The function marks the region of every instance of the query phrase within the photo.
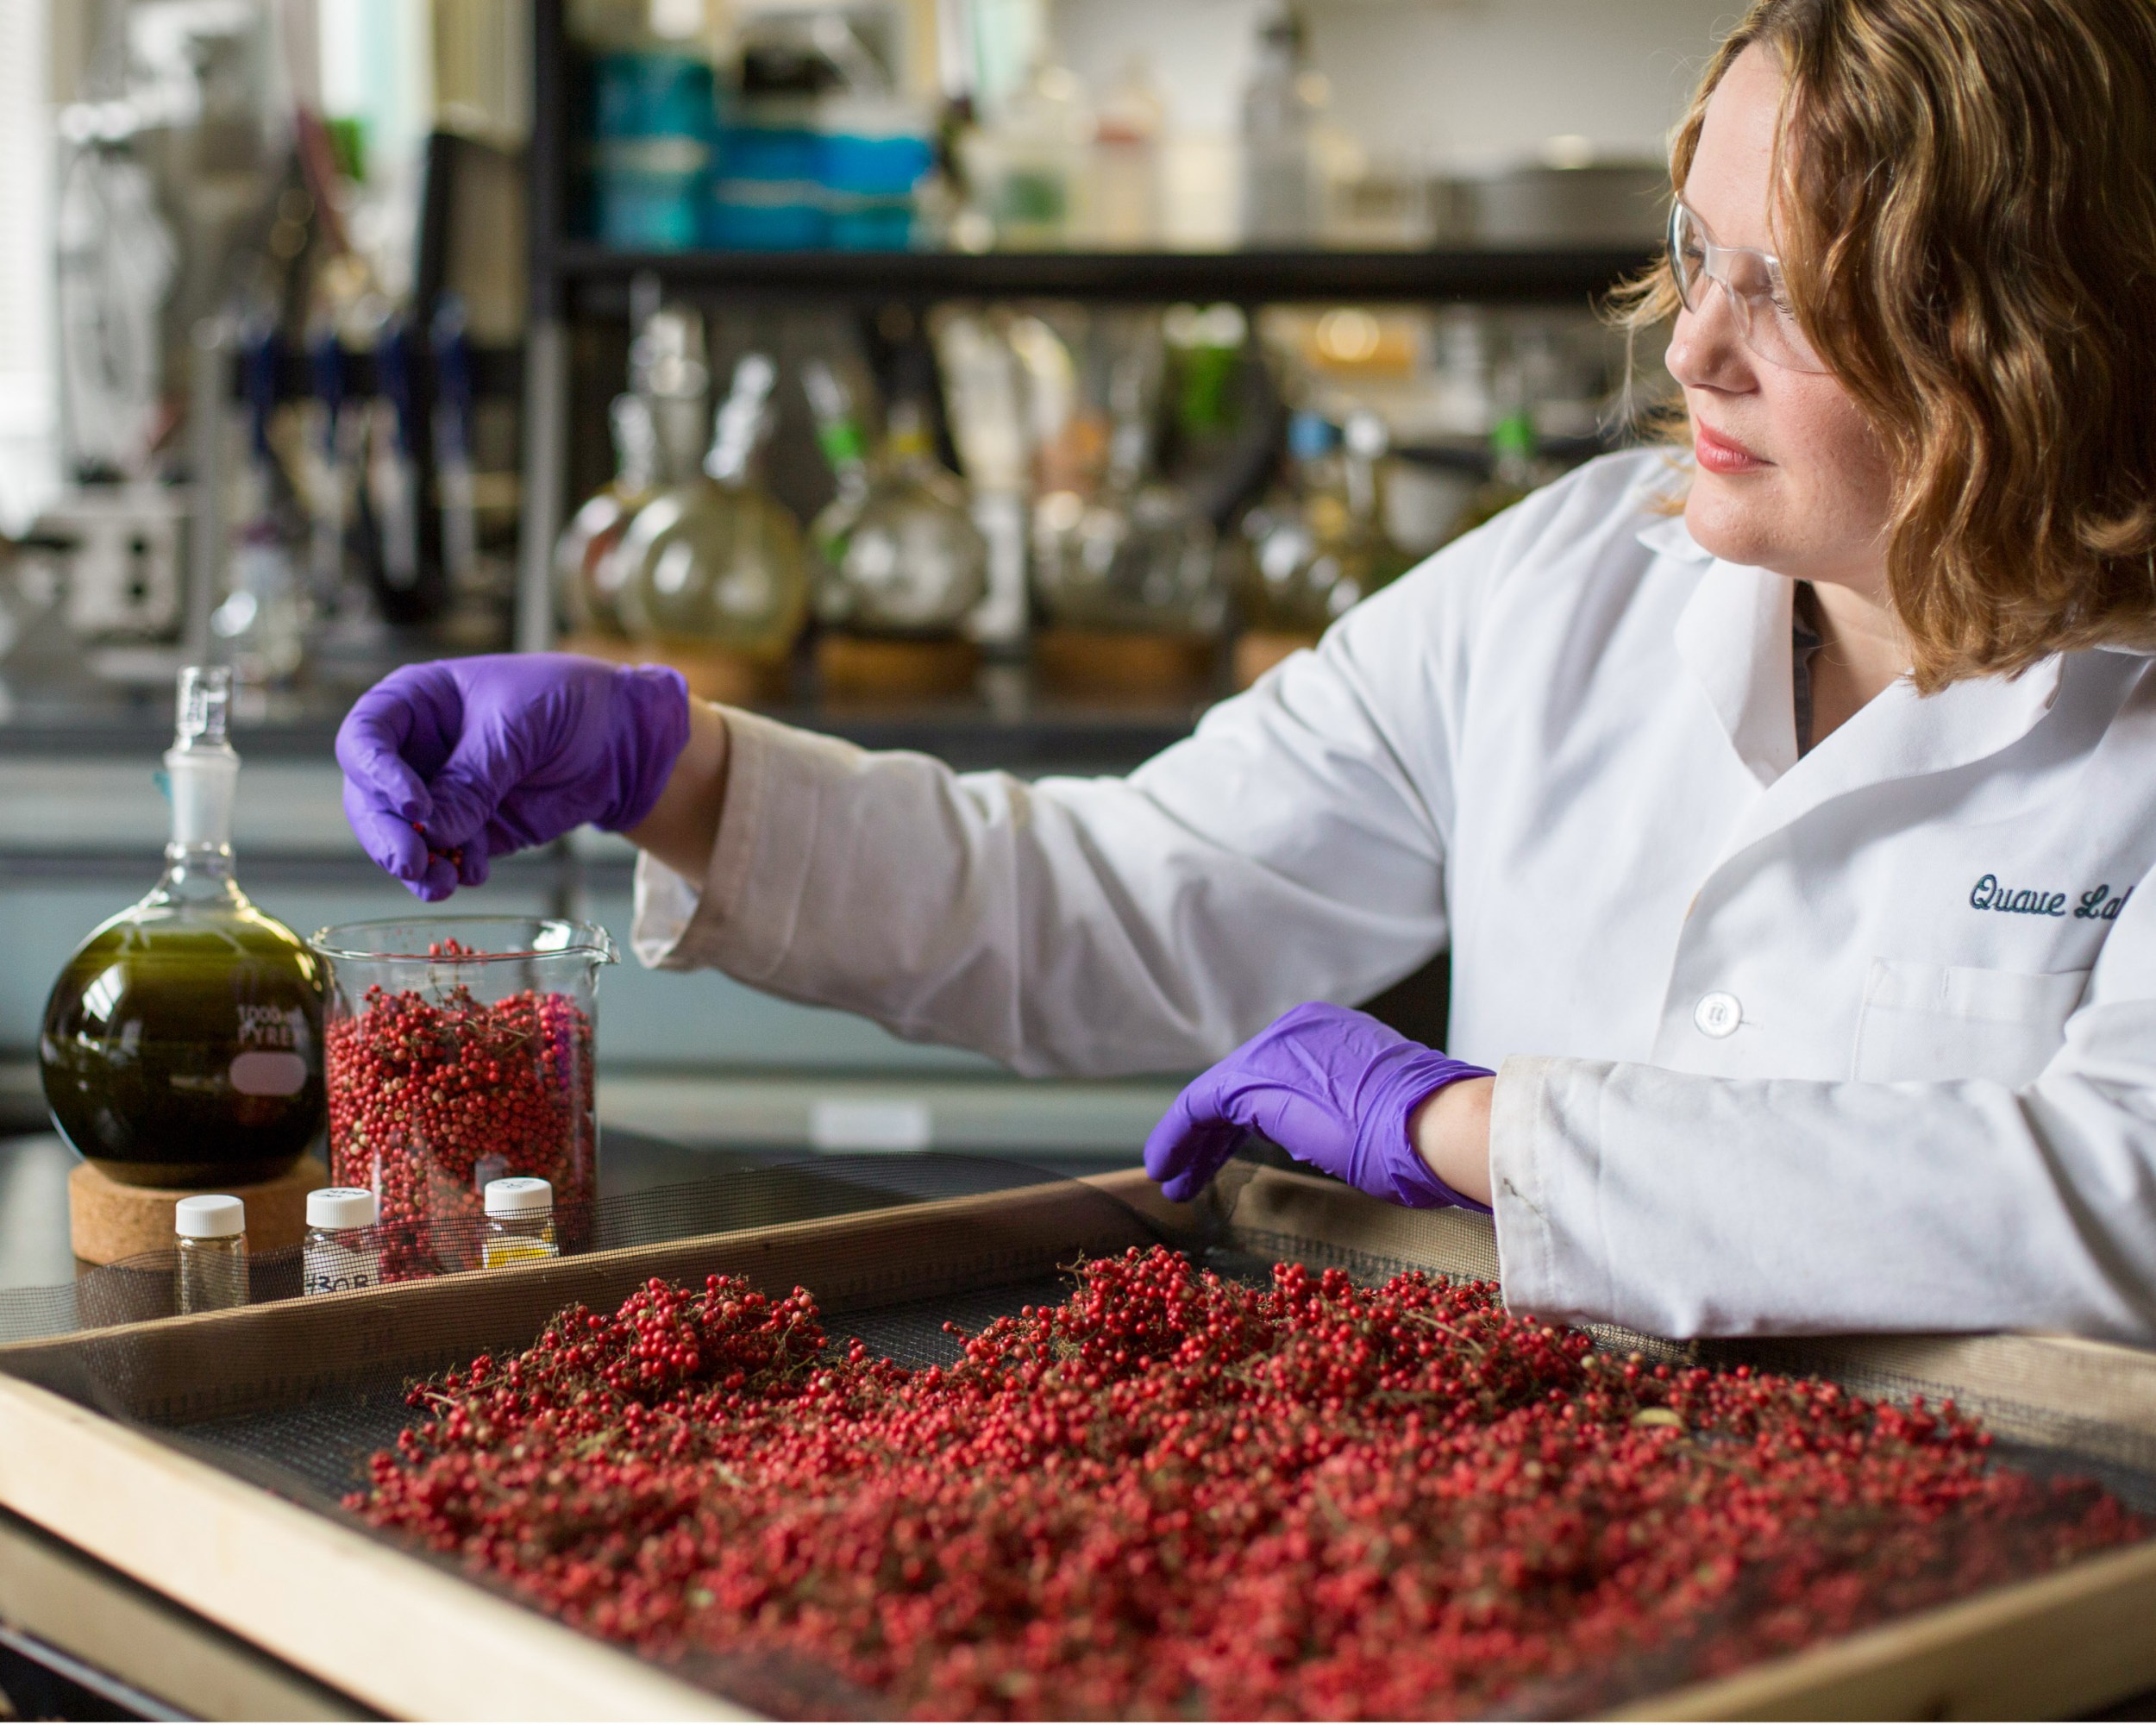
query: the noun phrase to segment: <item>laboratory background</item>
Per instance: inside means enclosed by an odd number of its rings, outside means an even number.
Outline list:
[[[682,668],[693,688],[850,738],[1030,775],[1127,769],[1374,589],[1538,483],[1633,435],[1626,405],[1658,369],[1597,319],[1597,296],[1650,259],[1666,215],[1665,135],[1714,38],[1715,0],[0,0],[0,901],[11,960],[0,981],[0,1121],[19,1134],[48,1127],[36,1051],[48,990],[85,934],[154,879],[169,811],[155,783],[181,665],[230,666],[240,878],[264,910],[301,934],[405,907],[346,830],[330,741],[354,696],[399,662],[550,644]],[[1183,1076],[1106,1083],[1018,1082],[977,1057],[899,1042],[862,1020],[764,998],[717,975],[653,975],[630,963],[607,972],[597,1044],[600,1118],[698,1145],[922,1147],[1128,1161]],[[590,830],[503,863],[458,909],[587,919],[627,938],[632,850]],[[1443,975],[1404,985],[1399,1021],[1442,1035]],[[8,1239],[0,1276],[38,1279],[50,1244]],[[0,1180],[53,1182],[65,1168],[17,1147]]]
[[[1765,247],[1777,36],[1744,42],[1733,0],[0,0],[0,1718],[2156,1717],[2156,1262],[2149,1253],[2149,853],[2143,649],[2053,616],[2051,647],[1920,702],[1895,668],[1852,699],[1852,584],[1692,531],[1746,474],[1774,470],[1807,506],[1770,517],[1800,549],[1861,537],[1876,439]],[[1861,0],[1762,13],[1786,34],[1980,9],[1985,89],[2101,72],[2156,140],[2156,34],[2095,0]],[[1672,371],[1719,413],[1698,330],[1780,442],[1671,440]],[[2000,305],[2139,250],[2129,230],[2009,259]],[[2104,570],[2152,543],[2147,499],[2098,523]],[[1944,47],[1850,27],[1839,40],[1936,70]],[[2051,346],[2115,356],[2131,344],[2093,314]],[[1925,97],[1990,124],[1975,72]],[[2130,367],[2078,373],[2104,424]]]

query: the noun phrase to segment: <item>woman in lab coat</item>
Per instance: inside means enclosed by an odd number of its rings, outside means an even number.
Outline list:
[[[361,699],[338,740],[354,826],[372,855],[427,899],[484,877],[487,857],[595,820],[642,846],[635,944],[649,963],[716,967],[774,993],[865,1013],[900,1035],[974,1047],[1028,1073],[1123,1074],[1218,1060],[1153,1133],[1146,1159],[1173,1195],[1194,1192],[1254,1127],[1307,1160],[1399,1201],[1491,1206],[1508,1300],[1531,1310],[1668,1333],[2035,1327],[2156,1340],[2156,893],[2136,890],[2156,861],[2156,7],[2117,0],[1762,0],[1715,57],[1675,145],[1672,254],[1637,308],[1642,322],[1670,311],[1689,448],[1598,460],[1444,550],[1127,779],[1025,782],[851,746],[687,699],[678,678],[548,655],[411,667]],[[1451,1058],[1346,1009],[1450,948]]]

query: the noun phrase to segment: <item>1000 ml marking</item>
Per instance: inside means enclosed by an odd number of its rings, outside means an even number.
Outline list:
[[[1995,875],[1986,873],[1973,886],[1969,900],[1971,908],[2008,913],[2057,917],[2067,916],[2068,894],[2002,887]],[[2071,913],[2077,919],[2115,920],[2133,892],[2131,888],[2114,898],[2108,881],[2078,894],[2078,906]]]

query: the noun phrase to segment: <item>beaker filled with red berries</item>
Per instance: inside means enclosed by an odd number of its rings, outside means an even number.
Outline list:
[[[484,1191],[491,1180],[536,1176],[552,1185],[557,1234],[565,1252],[588,1245],[598,1188],[599,1148],[592,1061],[599,974],[619,956],[609,933],[595,925],[553,919],[490,916],[353,923],[319,930],[310,943],[327,967],[329,992],[324,1034],[332,1182],[373,1191],[379,1200],[385,1281],[478,1268],[485,1228]]]

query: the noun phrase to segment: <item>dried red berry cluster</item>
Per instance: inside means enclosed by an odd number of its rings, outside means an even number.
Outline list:
[[[412,820],[410,825],[413,831],[426,841],[430,860],[448,861],[454,866],[461,867],[464,853],[461,845],[438,849],[427,835],[423,823]],[[468,952],[470,949],[462,947],[453,939],[449,941],[432,944],[429,955],[436,957],[445,957],[445,947],[451,955]]]
[[[373,1188],[379,1199],[385,1280],[471,1267],[476,1262],[486,1181],[510,1175],[543,1176],[553,1184],[558,1233],[567,1246],[577,1247],[588,1228],[597,1175],[591,1022],[568,995],[527,990],[489,1002],[459,984],[436,994],[371,988],[358,1014],[332,1019],[324,1032],[331,1171],[335,1184]],[[430,955],[450,959],[471,955],[452,940],[436,944]]]
[[[1401,1276],[1376,1289],[1283,1264],[1266,1290],[1225,1283],[1163,1250],[1086,1263],[1067,1302],[987,1326],[953,1367],[912,1371],[830,1346],[807,1292],[772,1302],[727,1277],[695,1290],[652,1282],[609,1318],[572,1308],[523,1355],[477,1362],[412,1392],[427,1417],[373,1463],[373,1485],[351,1507],[497,1577],[576,1626],[662,1658],[834,1670],[887,1706],[926,1716],[1401,1717],[1592,1707],[1614,1693],[1720,1672],[1934,1602],[2054,1567],[2147,1530],[2094,1484],[2046,1484],[1986,1463],[1987,1437],[1952,1413],[1873,1404],[1815,1381],[1657,1366],[1593,1353],[1588,1336],[1506,1313],[1489,1288]]]

